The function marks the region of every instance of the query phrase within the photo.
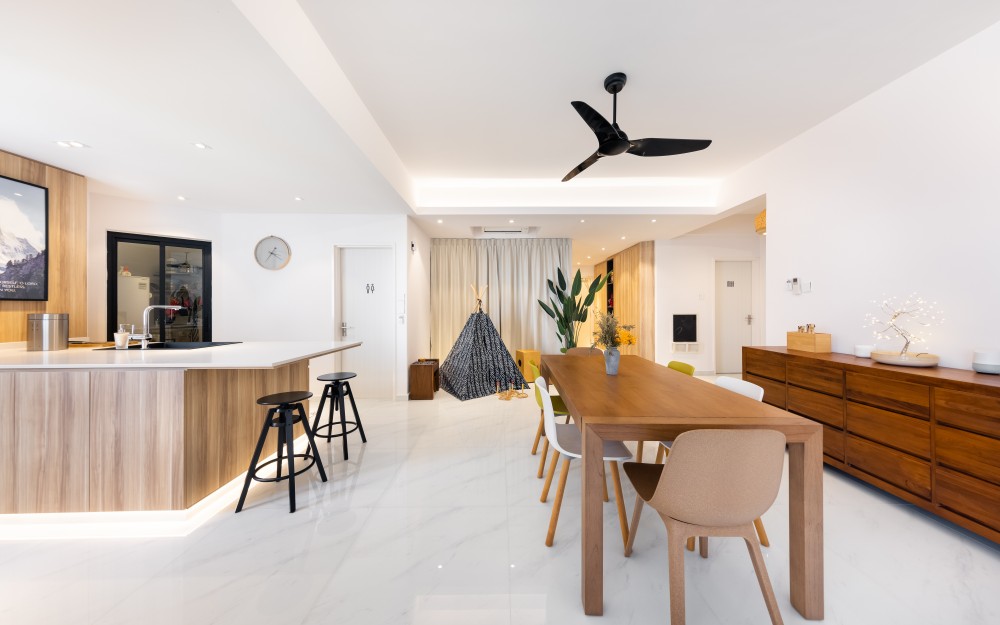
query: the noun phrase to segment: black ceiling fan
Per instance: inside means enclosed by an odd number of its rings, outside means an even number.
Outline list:
[[[617,155],[625,152],[644,157],[675,155],[703,150],[711,144],[711,140],[649,138],[632,140],[621,130],[616,121],[617,107],[617,94],[625,87],[627,76],[623,73],[617,72],[608,76],[604,82],[605,90],[613,95],[613,119],[611,124],[599,113],[582,101],[572,101],[572,105],[595,134],[599,143],[596,152],[569,172],[561,181],[565,182],[570,180],[605,156]]]

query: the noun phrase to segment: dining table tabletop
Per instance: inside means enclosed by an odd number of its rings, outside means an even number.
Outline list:
[[[637,356],[622,355],[617,375],[607,375],[603,358],[546,354],[541,357],[541,375],[557,389],[582,434],[582,603],[586,615],[603,615],[603,539],[604,441],[649,441],[672,440],[685,431],[708,428],[777,430],[786,436],[788,455],[790,598],[793,607],[808,620],[824,619],[823,508],[823,432],[820,424]]]

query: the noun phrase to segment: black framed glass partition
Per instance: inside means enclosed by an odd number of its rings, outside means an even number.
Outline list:
[[[195,342],[212,340],[211,307],[211,242],[156,236],[108,232],[107,339],[111,340],[114,332],[123,324],[130,331],[141,332],[143,310],[149,305],[177,305],[185,308],[176,311],[158,310],[151,312],[149,322],[153,341]]]

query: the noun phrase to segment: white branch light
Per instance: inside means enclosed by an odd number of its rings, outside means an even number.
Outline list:
[[[901,356],[906,354],[912,344],[925,342],[932,336],[928,329],[945,321],[936,301],[931,302],[913,293],[904,300],[894,297],[871,302],[878,308],[878,312],[867,314],[865,327],[873,327],[873,335],[879,340],[890,340],[900,337],[905,343],[899,353]]]

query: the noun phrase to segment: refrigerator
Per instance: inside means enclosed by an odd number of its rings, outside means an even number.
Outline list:
[[[150,288],[150,278],[139,276],[117,276],[117,300],[118,304],[117,323],[126,325],[126,330],[130,330],[133,323],[137,332],[141,332],[142,324],[142,314],[144,309],[151,304],[152,294]]]

